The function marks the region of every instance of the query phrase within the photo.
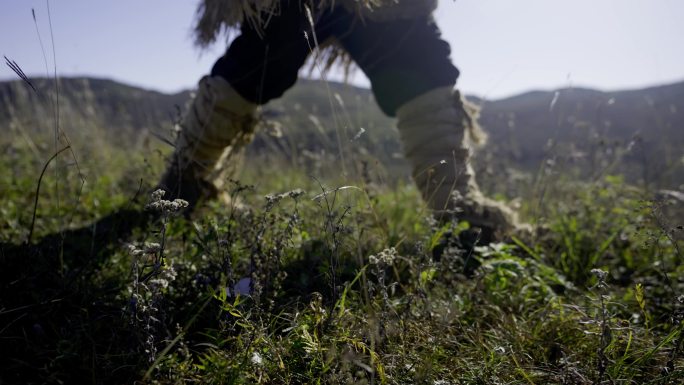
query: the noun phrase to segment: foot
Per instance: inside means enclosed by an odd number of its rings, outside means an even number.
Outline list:
[[[182,199],[188,202],[188,207],[185,211],[185,215],[192,213],[200,201],[215,199],[219,194],[218,190],[214,184],[204,179],[195,172],[191,166],[180,168],[177,161],[172,161],[160,181],[157,185],[154,190],[159,189],[166,191],[165,198],[169,200]]]
[[[454,214],[457,219],[461,221],[467,221],[471,227],[465,234],[466,239],[462,239],[468,244],[485,244],[504,241],[512,236],[520,237],[523,234],[531,233],[531,228],[528,224],[522,223],[518,220],[517,212],[503,202],[496,201],[483,195],[478,188],[471,184],[471,189],[465,198],[461,197],[456,197],[454,206],[458,208]]]

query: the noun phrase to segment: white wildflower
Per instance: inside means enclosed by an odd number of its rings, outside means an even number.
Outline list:
[[[152,200],[153,202],[160,201],[165,194],[165,192],[163,189],[159,189],[151,193]]]
[[[596,268],[589,271],[597,277],[599,281],[603,282],[606,280],[608,273],[606,271]]]
[[[165,214],[175,213],[189,206],[189,204],[186,200],[180,199],[175,199],[172,201],[162,199],[165,194],[165,190],[159,189],[151,193],[151,201],[145,207],[146,210],[156,211],[161,212]]]
[[[154,278],[149,281],[151,286],[158,289],[164,289],[168,288],[169,284],[169,281],[165,279],[161,278]]]
[[[290,198],[295,199],[305,194],[305,192],[301,189],[294,189],[287,193],[287,194]]]
[[[391,265],[394,261],[399,255],[394,247],[390,247],[392,248],[387,248],[383,250],[376,255],[369,255],[369,262],[374,265],[381,264]]]
[[[252,356],[251,357],[251,361],[254,365],[258,365],[258,366],[262,365],[263,361],[263,359],[261,355],[257,352],[253,352]]]
[[[146,253],[150,253],[150,254],[159,252],[161,249],[161,245],[158,243],[151,242],[147,242],[144,246],[144,250]]]

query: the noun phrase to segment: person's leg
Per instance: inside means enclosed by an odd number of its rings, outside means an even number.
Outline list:
[[[258,106],[280,96],[295,83],[299,69],[306,59],[308,48],[303,32],[305,27],[302,10],[297,2],[283,1],[282,13],[272,18],[263,30],[257,31],[246,24],[242,27],[240,35],[232,42],[225,55],[218,60],[213,67],[210,75],[201,79],[197,93],[184,117],[174,153],[159,186],[168,192],[171,198],[187,199],[192,207],[198,200],[216,194],[212,174],[219,159],[228,152],[233,153],[250,141],[257,121],[256,112]]]
[[[243,97],[250,102],[261,105],[279,97],[296,82],[299,70],[304,63],[309,53],[309,46],[304,33],[310,30],[305,14],[304,8],[296,1],[283,0],[281,4],[281,13],[271,16],[268,22],[262,30],[257,30],[246,24],[242,27],[240,36],[236,37],[224,55],[214,65],[211,72],[211,76],[218,76],[228,81],[233,88]]]
[[[378,103],[383,111],[390,116],[396,116],[396,112],[399,107],[418,96],[437,88],[454,87],[460,71],[452,64],[450,57],[451,51],[448,43],[441,39],[441,32],[430,17],[415,19],[405,19],[387,22],[376,22],[353,19],[351,28],[336,31],[338,40],[369,79]]]
[[[439,215],[456,213],[458,218],[465,219],[484,230],[490,235],[494,232],[510,231],[516,222],[513,213],[505,207],[483,197],[475,182],[472,169],[469,165],[469,151],[465,135],[470,134],[470,140],[478,140],[480,134],[475,120],[476,110],[468,107],[454,88],[459,72],[451,61],[449,44],[441,39],[440,31],[432,19],[428,17],[386,22],[357,21],[351,29],[337,31],[337,38],[368,77],[379,105],[388,116],[396,116],[405,154],[413,167],[412,175],[424,199],[432,210]]]

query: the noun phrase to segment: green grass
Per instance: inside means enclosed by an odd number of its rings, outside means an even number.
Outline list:
[[[404,181],[391,186],[371,177],[324,177],[337,173],[318,167],[321,182],[281,162],[278,168],[262,167],[267,159],[251,160],[240,178],[245,184],[228,183],[228,189],[245,209],[219,202],[207,204],[189,220],[172,215],[145,228],[138,228],[133,215],[122,222],[124,235],[66,231],[125,206],[141,210],[147,196],[131,201],[143,179],[142,191],[148,191],[160,166],[159,161],[132,161],[125,153],[112,149],[107,161],[94,159],[80,164],[88,181],[84,184],[64,157],[61,170],[49,169],[43,181],[32,248],[15,246],[27,238],[37,180],[45,159],[35,159],[16,145],[7,143],[5,155],[12,149],[15,158],[0,157],[3,186],[0,316],[0,383],[180,383],[235,384],[250,383],[499,384],[680,383],[684,382],[682,243],[670,210],[682,207],[663,207],[614,176],[591,184],[565,181],[546,185],[544,198],[526,196],[522,210],[544,227],[536,236],[468,249],[456,237],[468,224],[431,222],[414,188]],[[253,296],[228,297],[225,291],[249,274],[257,286]],[[160,243],[163,248],[144,251],[146,241]],[[127,243],[143,251],[134,256]],[[63,234],[39,239],[59,229]]]

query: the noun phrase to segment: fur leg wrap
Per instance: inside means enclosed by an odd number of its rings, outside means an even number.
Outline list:
[[[255,113],[257,106],[241,97],[223,78],[206,76],[200,82],[198,91],[187,112],[181,125],[181,130],[176,147],[176,153],[183,168],[191,167],[196,170],[195,175],[202,177],[208,177],[212,172],[225,151],[235,152],[251,141],[256,123]]]
[[[438,211],[452,209],[452,193],[456,191],[463,195],[468,191],[471,175],[468,165],[469,149],[464,145],[469,118],[463,107],[460,106],[460,99],[455,101],[455,93],[451,87],[443,87],[428,92],[405,104],[397,110],[398,126],[406,157],[412,164],[412,175],[428,205],[434,210]]]
[[[517,220],[515,213],[505,205],[485,197],[480,191],[474,179],[474,172],[469,163],[470,152],[467,143],[484,141],[484,135],[476,123],[476,108],[463,101],[459,93],[450,87],[441,87],[421,95],[397,109],[398,127],[404,147],[405,155],[412,165],[412,175],[424,199],[436,215],[456,215],[457,219],[466,220],[472,225],[480,228],[492,235],[496,233],[506,233],[516,228]]]
[[[220,77],[207,77],[201,79],[197,93],[183,119],[175,150],[158,187],[167,191],[170,198],[183,198],[190,203],[192,209],[200,199],[215,198],[219,194],[215,181],[222,171],[220,167],[225,159],[231,156],[231,161],[236,161],[234,154],[251,141],[256,123],[256,105],[242,98],[230,85],[226,80]]]

